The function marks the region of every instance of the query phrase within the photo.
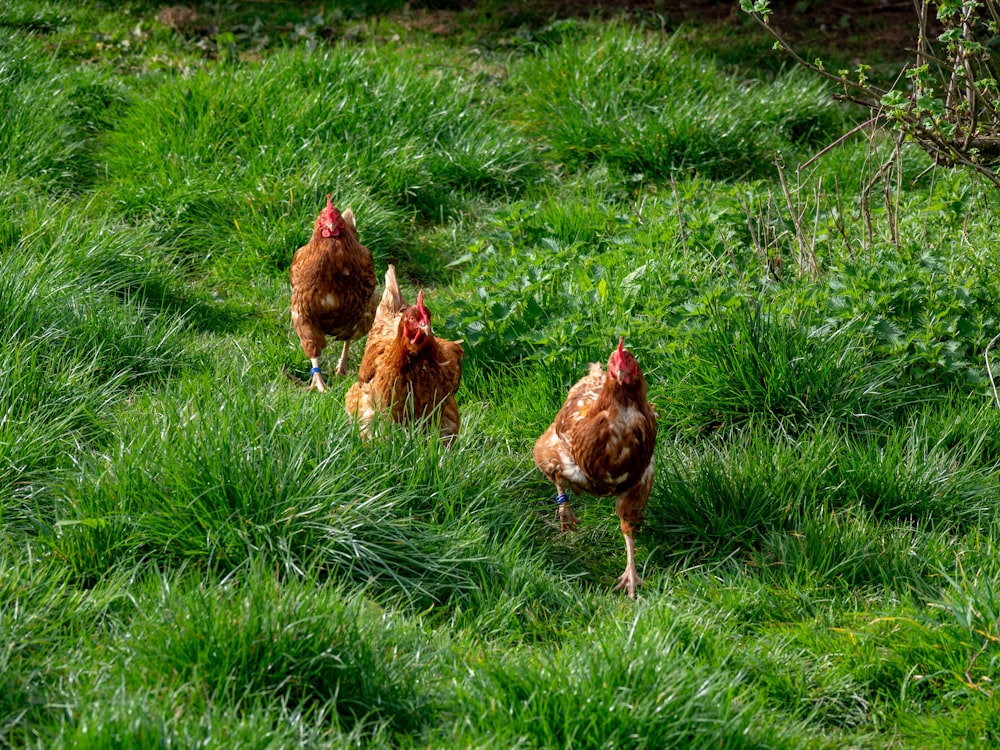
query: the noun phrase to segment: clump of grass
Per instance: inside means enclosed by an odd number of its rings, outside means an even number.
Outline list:
[[[0,613],[0,743],[7,747],[26,746],[48,732],[45,728],[58,723],[63,707],[76,699],[68,685],[75,682],[77,675],[88,670],[104,671],[92,662],[81,668],[82,656],[97,633],[115,621],[124,601],[125,578],[117,575],[109,576],[91,591],[82,591],[73,587],[58,561],[46,560],[35,554],[36,547],[13,544],[14,536],[8,536],[0,547],[0,598],[4,603]]]
[[[970,573],[960,561],[954,573],[944,573],[940,594],[931,601],[930,614],[901,624],[907,639],[898,649],[901,659],[913,666],[901,681],[902,690],[921,697],[921,706],[900,722],[905,734],[916,737],[933,736],[943,742],[962,742],[971,739],[993,742],[1000,738],[1000,729],[995,716],[996,702],[994,685],[998,678],[997,644],[1000,640],[1000,587],[997,583],[994,545],[988,537],[986,545],[994,554],[992,558],[987,557],[981,569]],[[945,724],[933,719],[938,712],[950,715],[954,720]]]
[[[524,92],[518,111],[528,130],[551,149],[550,157],[573,168],[604,161],[625,176],[636,174],[660,182],[674,173],[692,172],[715,180],[771,175],[775,152],[782,147],[793,149],[796,142],[813,144],[824,141],[843,127],[842,114],[832,105],[823,89],[801,76],[783,75],[773,82],[749,87],[720,71],[713,62],[684,51],[674,41],[619,24],[608,24],[595,34],[543,48],[537,57],[528,57],[512,67],[510,84]]]
[[[848,505],[859,504],[867,508],[878,518],[951,525],[962,528],[994,516],[997,507],[996,498],[997,485],[994,466],[966,460],[961,451],[942,448],[934,435],[928,434],[919,425],[911,429],[902,429],[891,432],[884,441],[872,440],[852,444],[852,449],[837,458],[837,472],[841,490],[836,493]]]
[[[394,731],[411,732],[422,724],[430,697],[425,687],[433,653],[423,652],[413,642],[420,633],[357,596],[346,596],[334,587],[317,587],[315,579],[279,578],[252,567],[211,585],[197,584],[190,578],[162,588],[164,599],[131,625],[138,644],[133,674],[155,675],[176,687],[184,685],[210,703],[253,704],[260,700],[304,711],[329,706],[335,711],[339,722],[348,731],[359,723],[387,723]],[[134,686],[141,689],[148,682],[144,679]]]
[[[929,530],[965,529],[992,516],[995,506],[996,483],[994,465],[979,462],[976,436],[964,435],[969,444],[943,448],[943,441],[960,439],[937,431],[935,418],[888,430],[886,434],[845,434],[830,425],[797,437],[776,438],[767,425],[735,432],[711,444],[692,447],[681,443],[658,446],[657,473],[642,543],[657,550],[653,557],[694,555],[711,559],[734,554],[772,569],[777,576],[811,586],[837,581],[859,587],[904,585],[916,587],[929,572],[924,556],[934,560],[941,554],[934,545],[927,547]]]
[[[95,159],[97,136],[109,129],[128,101],[124,86],[103,70],[65,70],[42,51],[40,43],[0,27],[0,107],[6,113],[0,126],[0,169],[6,191],[38,191],[49,196],[64,194],[79,195],[93,183],[99,168]],[[45,24],[49,21],[36,20],[31,22]]]
[[[766,428],[744,430],[731,440],[692,448],[682,444],[666,445],[661,440],[657,452],[657,472],[643,533],[644,544],[657,547],[665,554],[688,554],[692,552],[723,558],[729,554],[756,549],[766,533],[795,528],[805,508],[822,502],[821,494],[840,448],[840,439],[828,432],[820,433],[807,440],[775,439]]]
[[[0,169],[6,185],[21,189],[50,188],[65,175],[73,173],[82,148],[82,140],[69,121],[69,104],[66,98],[51,96],[54,77],[60,76],[61,72],[51,62],[33,61],[27,53],[17,54],[15,45],[21,38],[6,29],[0,29],[4,42],[0,47],[0,103],[5,113],[0,129]]]
[[[72,203],[37,201],[15,212],[21,227],[20,235],[0,274],[0,298],[8,312],[0,323],[0,331],[31,341],[39,341],[38,350],[45,358],[93,359],[97,378],[113,379],[123,374],[133,382],[164,374],[190,361],[182,351],[186,302],[184,285],[174,267],[156,251],[156,235],[142,230],[133,230],[103,216],[81,219]]]
[[[488,747],[508,747],[515,744],[550,747],[608,747],[623,744],[664,748],[685,747],[703,742],[714,747],[793,747],[792,732],[756,722],[752,718],[761,705],[744,687],[742,677],[725,668],[725,655],[709,667],[694,656],[718,648],[699,626],[662,607],[641,607],[629,616],[607,619],[568,641],[559,651],[541,655],[532,651],[519,651],[502,661],[476,666],[473,679],[466,680],[445,710],[450,724],[448,731],[462,743]]]
[[[794,435],[826,421],[854,429],[889,420],[908,393],[894,384],[891,368],[872,359],[849,328],[833,329],[816,323],[808,313],[799,315],[737,298],[731,304],[711,307],[705,326],[693,330],[688,348],[689,357],[675,360],[684,369],[674,369],[665,407],[669,421],[693,432],[741,427],[762,418],[781,431]]]
[[[2,384],[0,388],[0,432],[10,436],[0,447],[6,469],[0,470],[1,511],[9,528],[29,532],[52,494],[42,489],[68,463],[66,459],[85,452],[84,446],[106,434],[108,410],[132,388],[154,381],[195,361],[185,350],[183,313],[171,308],[170,295],[178,279],[154,257],[143,259],[132,246],[147,239],[144,234],[130,232],[112,223],[81,219],[62,206],[47,206],[43,217],[40,203],[30,202],[28,210],[12,205],[10,214],[23,227],[0,267],[0,303],[5,311],[0,322]]]
[[[937,539],[908,525],[882,521],[862,507],[855,505],[833,510],[817,497],[817,503],[803,511],[803,517],[793,527],[768,531],[762,535],[758,553],[753,557],[769,579],[781,586],[795,585],[804,589],[826,587],[832,590],[877,590],[922,589],[928,576],[934,573],[926,562],[941,553]]]
[[[336,714],[328,709],[290,709],[270,700],[248,699],[235,706],[223,700],[204,705],[203,710],[194,712],[195,704],[203,702],[203,696],[194,694],[189,684],[172,689],[121,688],[111,694],[102,694],[72,721],[60,725],[58,734],[46,735],[47,746],[64,750],[106,750],[128,748],[139,750],[153,746],[177,746],[192,747],[202,745],[230,749],[279,750],[290,747],[321,747],[336,744],[345,747],[390,747],[394,736],[385,724],[373,720],[356,722],[349,731],[332,729]],[[185,706],[187,710],[164,712],[164,706]]]
[[[4,647],[0,652],[0,730],[0,743],[10,746],[26,739],[31,725],[38,724],[45,714],[42,697],[50,688],[54,675],[46,660],[59,646],[58,623],[63,622],[66,614],[64,599],[59,596],[62,586],[53,594],[51,572],[40,573],[40,568],[28,571],[6,545],[0,551],[0,588],[5,604],[0,613],[0,628]]]
[[[778,628],[781,632],[755,641],[746,651],[735,657],[733,667],[744,667],[749,675],[749,680],[773,703],[801,721],[808,721],[812,735],[826,739],[828,746],[834,747],[853,731],[870,720],[871,704],[866,685],[838,665],[831,653],[836,644],[826,634],[816,637],[817,622]]]
[[[122,385],[121,376],[97,381],[91,376],[98,362],[80,357],[71,362],[52,363],[42,353],[19,340],[7,338],[0,356],[0,506],[0,517],[6,532],[14,538],[31,538],[44,524],[47,490],[59,470],[67,465],[67,457],[77,454],[84,443],[101,431],[100,415],[109,400],[106,388],[115,389]]]

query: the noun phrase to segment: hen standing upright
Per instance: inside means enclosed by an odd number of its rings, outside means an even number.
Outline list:
[[[312,366],[310,389],[326,391],[318,359],[327,344],[327,336],[345,343],[336,369],[337,375],[346,375],[350,342],[363,336],[371,325],[379,298],[375,290],[376,280],[373,259],[368,249],[358,240],[353,213],[348,209],[341,215],[327,194],[327,205],[317,217],[310,242],[295,252],[290,269],[291,295],[291,317],[302,347]]]
[[[436,407],[441,406],[440,423],[440,436],[450,443],[458,433],[460,420],[454,395],[459,388],[463,351],[460,341],[450,341],[435,337],[431,331],[430,314],[423,302],[423,291],[419,293],[416,305],[408,306],[404,303],[396,278],[394,266],[389,265],[385,278],[385,289],[374,319],[358,374],[358,382],[352,385],[345,397],[345,406],[348,413],[362,423],[363,434],[368,435],[377,413],[384,413],[397,423],[404,424],[429,415]]]
[[[534,460],[539,469],[556,485],[559,517],[563,530],[573,529],[578,521],[570,506],[566,489],[601,496],[616,496],[616,508],[626,546],[627,565],[616,588],[625,590],[634,599],[636,589],[642,582],[635,565],[634,533],[640,530],[653,480],[653,455],[657,431],[656,414],[647,397],[646,383],[636,360],[620,339],[618,347],[610,356],[606,373],[598,363],[591,364],[589,374],[575,384],[552,424],[535,443]]]

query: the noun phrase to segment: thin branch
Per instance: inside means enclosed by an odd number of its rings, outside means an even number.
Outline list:
[[[869,91],[876,97],[880,97],[889,92],[874,86],[865,87],[845,77],[828,72],[823,68],[807,61],[798,54],[794,50],[780,32],[754,13],[750,13],[751,17],[771,35],[772,35],[781,46],[782,50],[788,54],[796,62],[811,71],[829,80],[840,84],[847,88]]]
[[[798,212],[793,203],[791,193],[787,181],[782,160],[779,154],[775,162],[778,171],[780,183],[795,232],[796,243],[798,248],[798,270],[800,276],[808,272],[812,278],[818,278],[818,267],[814,261],[814,255],[809,254],[808,245],[802,225],[802,213]]]
[[[856,134],[868,127],[875,125],[884,115],[880,113],[856,126],[819,151],[802,164],[798,166],[796,171],[800,173],[804,169],[808,168],[812,163]]]
[[[989,356],[990,349],[1000,338],[1000,334],[997,334],[988,344],[985,351],[985,356],[986,366],[993,392],[995,402],[1000,409],[1000,396],[998,393],[991,367]]]

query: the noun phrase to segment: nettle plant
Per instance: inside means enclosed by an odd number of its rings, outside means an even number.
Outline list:
[[[820,58],[810,62],[795,52],[778,30],[769,23],[771,0],[741,0],[741,8],[755,19],[776,39],[775,48],[785,51],[800,65],[833,82],[840,88],[839,98],[867,107],[871,117],[844,137],[874,127],[891,125],[900,140],[909,139],[929,154],[935,164],[948,167],[961,166],[971,168],[1000,188],[1000,105],[997,67],[989,45],[997,36],[1000,25],[1000,4],[992,0],[919,0],[914,3],[918,26],[914,57],[888,88],[876,84],[871,77],[872,67],[861,63],[855,70],[828,71]],[[880,170],[876,178],[886,176],[894,163],[891,158]],[[932,41],[930,29],[933,22],[937,39]]]

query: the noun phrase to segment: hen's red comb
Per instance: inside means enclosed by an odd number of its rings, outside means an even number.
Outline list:
[[[335,209],[332,203],[331,196],[330,194],[327,194],[327,211],[332,214],[335,210]]]
[[[423,303],[423,290],[418,291],[418,296],[416,305],[418,311],[422,317],[427,317],[427,310]]]
[[[623,355],[623,337],[620,337],[617,352],[619,356]]]

